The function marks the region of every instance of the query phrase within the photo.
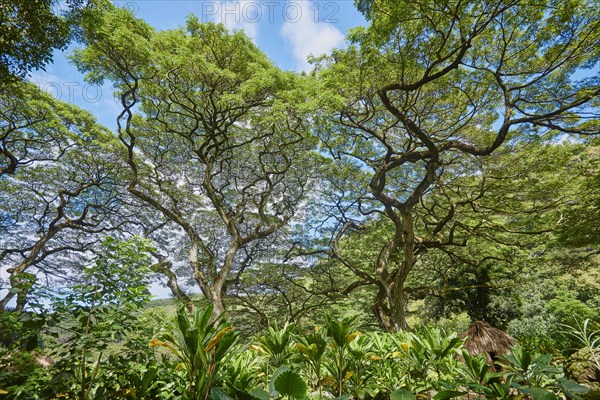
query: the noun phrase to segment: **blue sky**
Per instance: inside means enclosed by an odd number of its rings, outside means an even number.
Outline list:
[[[310,67],[306,60],[307,56],[327,53],[333,48],[346,46],[344,39],[349,28],[367,24],[361,14],[355,9],[353,0],[322,1],[302,0],[251,0],[229,1],[181,0],[119,0],[113,2],[118,6],[127,8],[159,30],[176,28],[185,24],[186,17],[191,14],[197,15],[201,21],[222,22],[231,30],[241,29],[271,58],[276,65],[285,70],[308,71]],[[95,87],[85,83],[83,77],[68,60],[67,56],[76,45],[72,45],[68,50],[54,53],[54,62],[47,66],[44,71],[36,71],[31,74],[30,80],[59,99],[76,104],[94,114],[99,122],[112,129],[116,127],[115,119],[120,110],[117,102],[112,95],[110,86]]]

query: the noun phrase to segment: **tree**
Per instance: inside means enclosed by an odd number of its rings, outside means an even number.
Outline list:
[[[598,245],[600,244],[600,161],[600,149],[597,137],[582,151],[573,160],[571,169],[577,172],[581,177],[574,182],[577,186],[576,190],[578,194],[564,211],[564,219],[559,232],[559,243],[572,248],[587,248],[587,257],[599,253]]]
[[[54,8],[59,2],[55,0],[14,0],[10,1],[3,1],[0,5],[0,49],[0,86],[23,78],[33,69],[40,69],[52,60],[52,52],[56,49],[64,49],[71,40],[74,26],[80,18],[84,17],[86,7],[90,6],[86,0],[70,0],[66,1],[67,9],[62,15],[55,12]]]
[[[320,79],[340,103],[333,118],[323,118],[321,138],[334,157],[360,172],[365,184],[358,183],[354,197],[338,196],[338,209],[344,209],[330,252],[360,279],[357,283],[378,287],[373,309],[383,327],[388,330],[406,329],[406,281],[421,257],[433,249],[452,255],[449,249],[467,246],[472,237],[486,226],[486,216],[493,208],[480,212],[476,219],[461,221],[459,214],[470,209],[477,213],[478,203],[485,198],[491,180],[504,179],[486,171],[487,160],[496,152],[554,138],[559,134],[598,134],[597,103],[600,93],[599,76],[588,76],[585,71],[598,66],[600,31],[599,10],[595,2],[453,1],[440,3],[435,1],[399,2],[384,1],[358,2],[372,23],[369,28],[355,30],[351,37],[355,44],[321,60]],[[394,233],[387,236],[368,272],[353,264],[340,249],[341,239],[374,215],[385,220]],[[488,225],[488,231],[499,231],[501,227]]]
[[[0,301],[0,310],[4,310],[10,300],[17,296],[17,309],[22,310],[26,302],[27,291],[38,272],[48,277],[65,278],[72,260],[69,255],[82,254],[91,249],[99,241],[98,234],[118,229],[132,219],[125,214],[117,215],[124,204],[122,187],[119,183],[123,165],[119,160],[116,139],[103,127],[97,124],[91,115],[76,107],[56,100],[31,84],[19,83],[15,91],[0,96],[1,159],[0,190],[0,268],[8,273],[11,289]]]
[[[90,135],[105,129],[94,123],[93,117],[87,113],[73,106],[57,100],[34,85],[29,83],[15,82],[0,93],[0,177],[5,174],[15,174],[18,168],[29,166],[39,163],[58,161],[71,146],[68,140],[78,136],[78,130],[88,131]]]
[[[224,310],[223,300],[231,279],[242,274],[260,250],[261,242],[285,228],[301,206],[315,157],[312,151],[313,143],[305,134],[305,112],[312,106],[307,100],[306,83],[293,74],[280,71],[240,32],[229,34],[223,25],[200,24],[196,18],[190,18],[185,29],[157,32],[121,8],[105,13],[103,29],[87,31],[88,48],[76,54],[75,61],[93,82],[105,77],[114,81],[124,110],[118,117],[118,136],[127,152],[126,161],[130,170],[128,189],[131,194],[167,219],[180,237],[185,250],[174,257],[185,255],[188,273],[214,307],[215,316]],[[164,273],[174,275],[174,271],[165,269]]]

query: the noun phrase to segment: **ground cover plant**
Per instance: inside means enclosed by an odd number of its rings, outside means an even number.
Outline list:
[[[5,398],[25,399],[32,398],[114,399],[125,398],[154,399],[317,399],[328,398],[363,399],[435,399],[468,398],[504,399],[531,398],[536,399],[585,398],[592,390],[567,378],[556,355],[536,353],[517,344],[490,364],[485,354],[469,354],[457,333],[431,327],[424,327],[413,332],[388,333],[362,330],[352,322],[355,318],[324,318],[326,326],[318,326],[312,331],[292,325],[269,329],[263,335],[241,338],[234,328],[223,320],[211,321],[212,309],[211,305],[189,311],[181,305],[171,326],[164,325],[164,320],[154,320],[156,330],[147,326],[132,330],[127,337],[119,337],[119,327],[109,328],[114,338],[103,342],[85,342],[83,337],[76,343],[57,343],[42,351],[27,353],[4,351],[2,362],[5,369],[1,376]],[[568,332],[591,339],[583,342],[596,357],[599,353],[597,332],[589,332],[590,321],[584,321],[585,330]],[[42,366],[37,360],[44,351],[53,357],[53,364]],[[150,319],[142,313],[134,321],[148,324]],[[138,341],[150,339],[149,333],[156,336],[142,344]]]

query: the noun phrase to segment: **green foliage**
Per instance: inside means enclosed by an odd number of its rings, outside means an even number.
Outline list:
[[[175,332],[164,335],[165,341],[154,339],[150,342],[150,346],[160,346],[168,349],[175,357],[179,363],[178,368],[182,368],[186,373],[185,378],[185,399],[194,400],[207,400],[210,394],[223,360],[235,342],[237,337],[232,327],[227,325],[222,316],[215,320],[211,321],[214,309],[210,306],[204,309],[195,308],[189,315],[184,306],[177,311],[177,324]]]
[[[185,276],[195,275],[199,288],[215,308],[215,315],[224,311],[224,297],[232,280],[239,283],[238,271],[247,269],[238,265],[243,253],[250,255],[249,260],[255,261],[255,251],[289,224],[299,211],[307,195],[307,186],[314,176],[312,170],[322,158],[314,149],[316,140],[309,134],[310,111],[315,109],[311,79],[277,69],[242,31],[230,32],[224,25],[200,22],[196,16],[189,16],[184,28],[158,31],[125,10],[107,6],[100,18],[100,27],[85,26],[85,37],[88,47],[76,52],[73,59],[89,81],[99,83],[106,79],[112,82],[123,109],[118,130],[130,170],[128,190],[143,206],[167,219],[185,233],[189,270]],[[175,290],[175,295],[189,303],[183,290]],[[165,267],[169,276],[177,277],[176,273]],[[177,79],[164,79],[175,72]]]
[[[0,312],[0,347],[11,350],[31,351],[39,347],[41,343],[40,332],[46,321],[45,315],[32,312],[25,312],[21,313],[8,311]]]
[[[39,354],[27,351],[11,351],[0,346],[0,389],[4,389],[11,395],[10,398],[17,399],[23,399],[36,394],[40,395],[44,394],[48,395],[48,388],[52,383],[52,377],[50,373],[38,363]]]
[[[377,332],[371,332],[358,339],[360,341],[368,340],[368,350],[362,358],[368,362],[362,368],[362,378],[360,373],[358,375],[362,382],[358,382],[359,384],[355,391],[359,398],[364,398],[368,394],[375,397],[379,392],[384,393],[390,393],[400,387],[405,387],[410,384],[406,353],[409,347],[410,337],[407,333],[397,333],[393,335]]]
[[[331,247],[336,259],[358,278],[356,284],[370,284],[378,289],[373,308],[381,326],[388,330],[406,329],[406,299],[438,293],[443,297],[458,297],[463,307],[470,306],[474,318],[493,317],[504,325],[515,316],[510,314],[514,307],[503,307],[499,316],[493,316],[492,287],[501,283],[485,276],[493,274],[509,285],[516,269],[511,266],[522,250],[530,248],[533,235],[553,231],[561,217],[557,211],[574,186],[572,170],[565,166],[567,146],[557,145],[560,134],[597,134],[597,115],[585,119],[586,109],[572,102],[567,111],[555,102],[558,95],[567,104],[573,95],[595,109],[598,95],[596,84],[578,71],[598,66],[598,51],[591,48],[576,55],[567,49],[581,45],[597,47],[598,11],[595,2],[577,1],[557,5],[552,1],[535,2],[432,1],[365,0],[355,2],[371,23],[365,28],[357,28],[348,35],[353,45],[321,58],[319,73],[324,89],[338,101],[317,132],[335,162],[337,176],[353,177],[351,182],[332,178],[329,196],[343,212],[332,212],[340,223],[331,238],[357,236],[368,242],[374,223],[394,226],[358,259],[352,253],[360,244],[343,249],[341,239]],[[413,276],[425,268],[430,252],[444,257],[449,269],[432,262],[433,288],[425,278],[426,287],[411,287]],[[576,24],[567,41],[556,32]],[[348,166],[363,173],[360,177],[343,175]],[[568,122],[558,115],[564,112],[578,116]],[[540,155],[547,157],[548,162],[535,160]],[[580,202],[583,209],[594,202]]]
[[[285,370],[278,374],[276,378],[273,378],[273,387],[279,395],[286,396],[287,398],[302,399],[307,395],[307,386],[299,374],[290,370]]]
[[[238,346],[237,348],[233,347],[227,356],[223,361],[223,365],[220,372],[219,380],[229,393],[237,397],[241,397],[245,394],[251,393],[258,385],[261,381],[261,377],[266,374],[263,371],[266,365],[266,361],[257,356],[256,352],[248,351],[242,346]]]
[[[297,399],[331,396],[340,392],[340,366],[342,371],[342,391],[348,399],[400,398],[409,399],[427,396],[436,400],[452,399],[466,394],[484,396],[490,399],[516,399],[520,395],[543,399],[560,398],[562,393],[569,393],[570,398],[578,399],[587,389],[564,378],[560,367],[549,354],[541,355],[516,346],[511,353],[500,359],[502,370],[495,372],[482,356],[471,356],[462,349],[462,341],[453,333],[448,334],[436,328],[424,328],[412,333],[395,333],[369,332],[359,335],[351,319],[338,320],[328,317],[332,335],[327,336],[325,328],[293,336],[293,351],[302,357],[287,357],[287,364],[270,374],[272,355],[256,346],[234,346],[237,336],[221,318],[211,322],[212,309],[194,309],[191,314],[183,308],[178,309],[175,332],[163,335],[163,340],[154,339],[149,344],[164,350],[159,360],[150,354],[150,348],[140,343],[158,331],[152,327],[165,317],[152,308],[136,318],[144,326],[124,337],[122,343],[109,345],[104,350],[107,363],[93,359],[90,367],[99,366],[87,398],[120,399],[124,398],[155,399],[267,400],[280,398]],[[0,374],[4,378],[11,376],[19,379],[18,384],[9,388],[13,394],[19,389],[22,393],[49,385],[58,393],[57,381],[51,382],[51,374],[34,365],[31,357],[23,356],[11,363],[21,362],[21,375]],[[69,378],[64,372],[57,376],[75,385],[71,390],[63,384],[62,393],[76,396],[75,388],[82,383],[82,371]],[[596,332],[589,330],[589,323],[574,335],[584,337],[590,345],[596,345]],[[270,332],[279,339],[286,335],[282,330]],[[344,350],[341,354],[336,337]],[[263,378],[268,374],[270,378],[267,384]]]
[[[392,391],[390,394],[390,400],[415,400],[417,399],[415,395],[409,391],[404,389],[399,389]]]
[[[474,392],[484,396],[488,399],[512,399],[525,394],[533,399],[557,399],[560,392],[568,391],[572,398],[578,399],[577,393],[584,393],[587,389],[563,378],[561,370],[551,363],[553,357],[549,354],[541,355],[532,353],[519,346],[512,348],[511,353],[501,358],[501,363],[504,369],[500,372],[492,372],[491,368],[482,357],[470,355],[464,351],[462,355],[465,361],[462,373],[464,379],[463,384]],[[519,395],[514,394],[514,389],[520,391]]]
[[[549,301],[547,308],[547,314],[551,319],[553,325],[550,331],[550,336],[558,349],[562,349],[566,355],[570,354],[580,348],[581,342],[571,335],[567,334],[564,327],[565,325],[574,328],[576,328],[580,321],[590,320],[597,321],[600,316],[596,310],[592,309],[584,303],[578,300],[571,294],[564,294]]]
[[[258,338],[258,343],[260,347],[260,351],[266,352],[270,365],[275,368],[278,368],[282,366],[295,354],[293,350],[295,345],[293,332],[295,329],[295,325],[287,323],[280,329],[275,326],[269,326],[266,334]]]
[[[597,222],[600,218],[600,168],[598,140],[597,139],[581,150],[571,162],[570,169],[580,175],[580,179],[573,182],[576,194],[564,210],[565,220],[558,229],[558,238],[562,244],[566,244],[571,251],[575,248],[580,247],[595,248],[599,243],[600,233]]]
[[[451,373],[456,367],[456,355],[462,345],[463,340],[457,337],[456,333],[446,334],[445,332],[435,328],[426,328],[416,334],[409,337],[410,341],[406,353],[409,378],[405,385],[415,393],[432,390],[443,390],[445,382],[450,379]]]
[[[47,393],[50,385],[52,376],[47,369],[41,366],[38,360],[49,361],[39,349],[44,344],[41,333],[46,322],[45,314],[38,315],[34,312],[23,312],[5,311],[0,313],[0,389],[6,389],[16,399],[35,393]]]
[[[80,1],[67,1],[74,13],[62,16],[51,12],[52,0],[16,1],[0,9],[0,132],[0,269],[7,272],[0,308],[0,398],[20,399],[135,400],[271,400],[337,397],[341,400],[397,400],[470,398],[548,400],[582,397],[586,389],[564,378],[559,357],[584,346],[583,361],[599,368],[598,224],[599,208],[598,139],[580,139],[598,134],[598,78],[587,73],[598,68],[600,13],[595,1],[515,1],[356,0],[371,25],[351,31],[349,46],[317,59],[314,73],[301,75],[280,70],[245,34],[190,16],[183,28],[159,30],[106,0],[92,0],[84,13]],[[98,125],[92,116],[16,79],[49,62],[51,49],[65,47],[74,24],[87,47],[76,51],[72,59],[92,84],[110,81],[123,106],[116,134]],[[458,333],[475,318],[508,328],[523,343],[501,358],[499,372],[481,356],[467,354]],[[171,326],[167,312],[143,309],[150,299],[148,288],[153,272],[164,273],[174,294],[189,307],[194,301],[178,286],[177,277],[198,284],[208,308],[179,309]],[[229,295],[237,296],[234,311],[252,329],[269,326],[242,346],[223,313]],[[66,290],[40,289],[42,274],[72,281]],[[158,240],[97,238],[110,230],[126,236],[141,231]],[[361,332],[376,324],[391,333]],[[15,297],[16,311],[5,311]],[[318,328],[324,310],[325,329]]]
[[[12,77],[22,78],[33,69],[39,69],[52,60],[52,50],[64,48],[70,39],[70,32],[69,21],[64,17],[53,12],[53,8],[58,2],[51,0],[30,1],[26,0],[18,0],[4,3],[0,15],[0,35],[3,39],[0,43],[0,85]]]
[[[551,365],[552,357],[550,354],[542,355],[528,352],[518,345],[512,349],[511,354],[504,355],[502,365],[508,373],[507,375],[510,381],[522,385],[540,387],[545,386],[547,380],[549,376],[560,374],[561,370]]]
[[[326,320],[327,336],[332,339],[332,344],[335,350],[332,359],[333,362],[327,366],[328,369],[336,379],[337,389],[337,395],[342,397],[343,393],[344,384],[349,377],[350,372],[346,360],[346,355],[349,344],[361,335],[356,324],[356,317],[348,317],[341,319],[334,319],[329,315],[325,315]]]
[[[576,326],[570,325],[562,325],[563,332],[574,340],[576,344],[578,344],[577,348],[586,350],[590,356],[590,360],[600,372],[600,329],[594,329],[599,326],[589,319],[585,319],[583,323],[576,321]]]
[[[581,345],[580,341],[569,332],[577,328],[581,321],[588,319],[595,321],[598,317],[598,311],[576,297],[581,293],[559,287],[551,282],[538,284],[536,289],[542,292],[533,295],[523,308],[523,316],[510,322],[509,330],[524,346],[533,351],[552,352],[559,352],[567,356],[577,351]]]
[[[52,356],[58,358],[56,378],[61,380],[62,390],[77,394],[83,400],[99,397],[113,389],[116,384],[110,380],[110,370],[127,370],[129,361],[141,357],[147,362],[147,352],[136,345],[134,341],[125,341],[123,355],[107,355],[108,348],[117,341],[124,341],[132,330],[137,329],[137,319],[134,314],[151,298],[148,291],[150,255],[147,253],[153,249],[149,241],[137,237],[123,243],[107,236],[98,250],[99,254],[94,264],[83,271],[85,283],[76,285],[69,291],[54,297],[49,333],[57,338],[62,344],[52,351]]]
[[[327,337],[321,327],[317,326],[314,332],[301,336],[297,336],[295,348],[301,352],[310,369],[309,374],[314,374],[314,386],[318,388],[320,398],[322,394],[322,387],[321,383],[323,358],[326,352],[328,346]]]

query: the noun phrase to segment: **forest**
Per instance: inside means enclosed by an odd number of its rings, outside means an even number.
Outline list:
[[[161,30],[110,0],[70,0],[59,14],[54,0],[0,0],[0,399],[143,400],[291,400],[600,399],[600,2],[592,0],[354,0],[367,24],[349,30],[344,47],[310,57],[311,71],[296,72],[279,68],[244,32],[192,16]],[[31,82],[30,74],[51,64],[56,51],[70,48],[70,60],[90,85],[109,85],[115,96],[114,129],[103,125],[91,112],[58,98]],[[152,287],[168,288],[170,298],[153,298]]]

